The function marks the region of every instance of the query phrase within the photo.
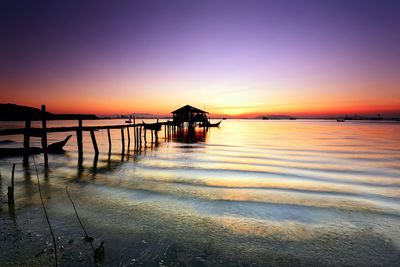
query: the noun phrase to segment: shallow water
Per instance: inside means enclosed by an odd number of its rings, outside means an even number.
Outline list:
[[[333,121],[304,120],[288,121],[225,120],[220,127],[197,133],[198,139],[196,143],[186,143],[179,140],[164,140],[164,131],[160,131],[160,143],[134,152],[132,145],[121,154],[121,130],[112,130],[112,154],[108,155],[107,131],[96,131],[100,152],[98,159],[94,157],[90,136],[84,133],[84,160],[82,166],[78,165],[75,137],[65,146],[66,153],[59,155],[49,155],[49,171],[43,169],[43,155],[34,156],[39,168],[39,175],[47,209],[58,239],[61,263],[66,266],[93,265],[90,246],[79,239],[83,235],[65,191],[67,185],[81,217],[91,235],[105,242],[104,265],[165,265],[169,266],[246,265],[264,266],[269,265],[399,265],[400,259],[400,124],[392,122],[375,122],[359,121],[340,123]],[[37,188],[36,174],[32,160],[29,169],[17,164],[15,197],[17,205],[13,214],[5,203],[12,163],[22,162],[20,157],[0,159],[1,183],[1,225],[3,232],[0,241],[3,252],[0,256],[0,262],[39,264],[52,261],[50,236],[44,220]],[[84,125],[119,124],[124,122],[116,120],[84,121]],[[47,127],[76,125],[75,121],[50,121]],[[17,143],[2,146],[21,146],[23,137],[9,136],[0,140],[11,139]],[[1,128],[23,126],[23,122],[2,122]],[[63,139],[64,134],[49,134],[49,143]],[[32,138],[32,145],[40,146],[40,139]]]

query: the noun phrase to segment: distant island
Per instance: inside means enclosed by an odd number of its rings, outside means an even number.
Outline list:
[[[270,115],[268,116],[259,116],[258,118],[265,120],[295,120],[296,118],[286,115]]]
[[[0,121],[23,121],[28,119],[33,120],[41,120],[42,116],[41,110],[37,108],[30,107],[13,104],[0,104]],[[100,119],[96,115],[92,114],[54,114],[46,111],[46,120],[75,120],[80,119],[89,120]]]

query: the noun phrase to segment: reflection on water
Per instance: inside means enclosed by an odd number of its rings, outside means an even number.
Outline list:
[[[380,122],[280,121],[225,120],[220,127],[166,139],[161,130],[159,144],[148,144],[137,150],[131,141],[129,148],[121,149],[121,130],[112,130],[112,152],[108,153],[107,131],[96,131],[100,153],[98,157],[94,156],[90,135],[84,134],[84,157],[82,163],[78,161],[76,142],[74,136],[66,146],[64,154],[49,156],[49,170],[45,171],[41,166],[42,156],[36,156],[50,217],[64,248],[62,262],[77,265],[93,264],[83,243],[79,243],[80,231],[64,189],[67,185],[81,216],[92,235],[104,240],[106,253],[104,263],[112,265],[142,264],[149,265],[197,266],[216,265],[308,265],[312,264],[335,265],[394,265],[399,263],[400,231],[400,124]],[[8,213],[7,205],[3,204],[0,215],[5,225],[9,218],[14,218],[14,223],[7,223],[38,236],[36,251],[40,251],[41,241],[49,240],[42,219],[33,166],[25,168],[21,165],[17,166],[15,195],[18,208],[13,215]],[[21,162],[21,158],[4,158],[0,160],[1,180],[1,202],[5,200],[12,162]],[[63,139],[65,134],[49,134],[49,143]],[[121,123],[115,121],[89,121],[87,125]],[[76,125],[73,121],[53,122],[48,125]],[[22,139],[11,136],[2,139],[13,139],[21,146]],[[0,256],[7,261],[17,260],[10,256]],[[33,143],[39,145],[40,140],[33,138]],[[16,127],[21,123],[10,123]]]

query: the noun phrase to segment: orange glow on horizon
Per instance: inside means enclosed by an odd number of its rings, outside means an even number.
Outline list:
[[[356,86],[346,94],[333,90],[316,92],[314,88],[310,91],[295,91],[285,88],[279,90],[265,89],[245,90],[235,89],[229,90],[210,87],[206,89],[197,89],[181,91],[172,86],[170,90],[161,90],[156,88],[162,88],[161,83],[153,85],[155,89],[150,88],[145,90],[135,87],[130,88],[128,83],[113,84],[109,83],[102,84],[98,81],[92,81],[82,84],[62,84],[50,83],[46,86],[38,84],[30,85],[30,93],[25,90],[28,86],[23,84],[8,86],[14,89],[7,95],[1,95],[0,103],[12,103],[39,108],[41,104],[46,104],[48,111],[54,113],[94,114],[99,115],[136,114],[149,114],[161,116],[170,116],[170,112],[184,105],[188,104],[210,112],[211,117],[246,118],[273,115],[287,115],[297,117],[306,117],[375,114],[393,114],[400,117],[400,97],[399,92],[393,85],[385,88],[386,94],[379,95],[374,90],[373,86],[366,87]],[[178,89],[184,87],[176,85]]]

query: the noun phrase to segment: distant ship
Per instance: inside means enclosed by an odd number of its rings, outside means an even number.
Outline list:
[[[296,118],[290,116],[284,115],[273,115],[269,116],[263,116],[262,119],[265,120],[296,120]]]
[[[130,116],[128,120],[125,121],[125,123],[133,124],[131,123],[133,123],[132,116]]]

